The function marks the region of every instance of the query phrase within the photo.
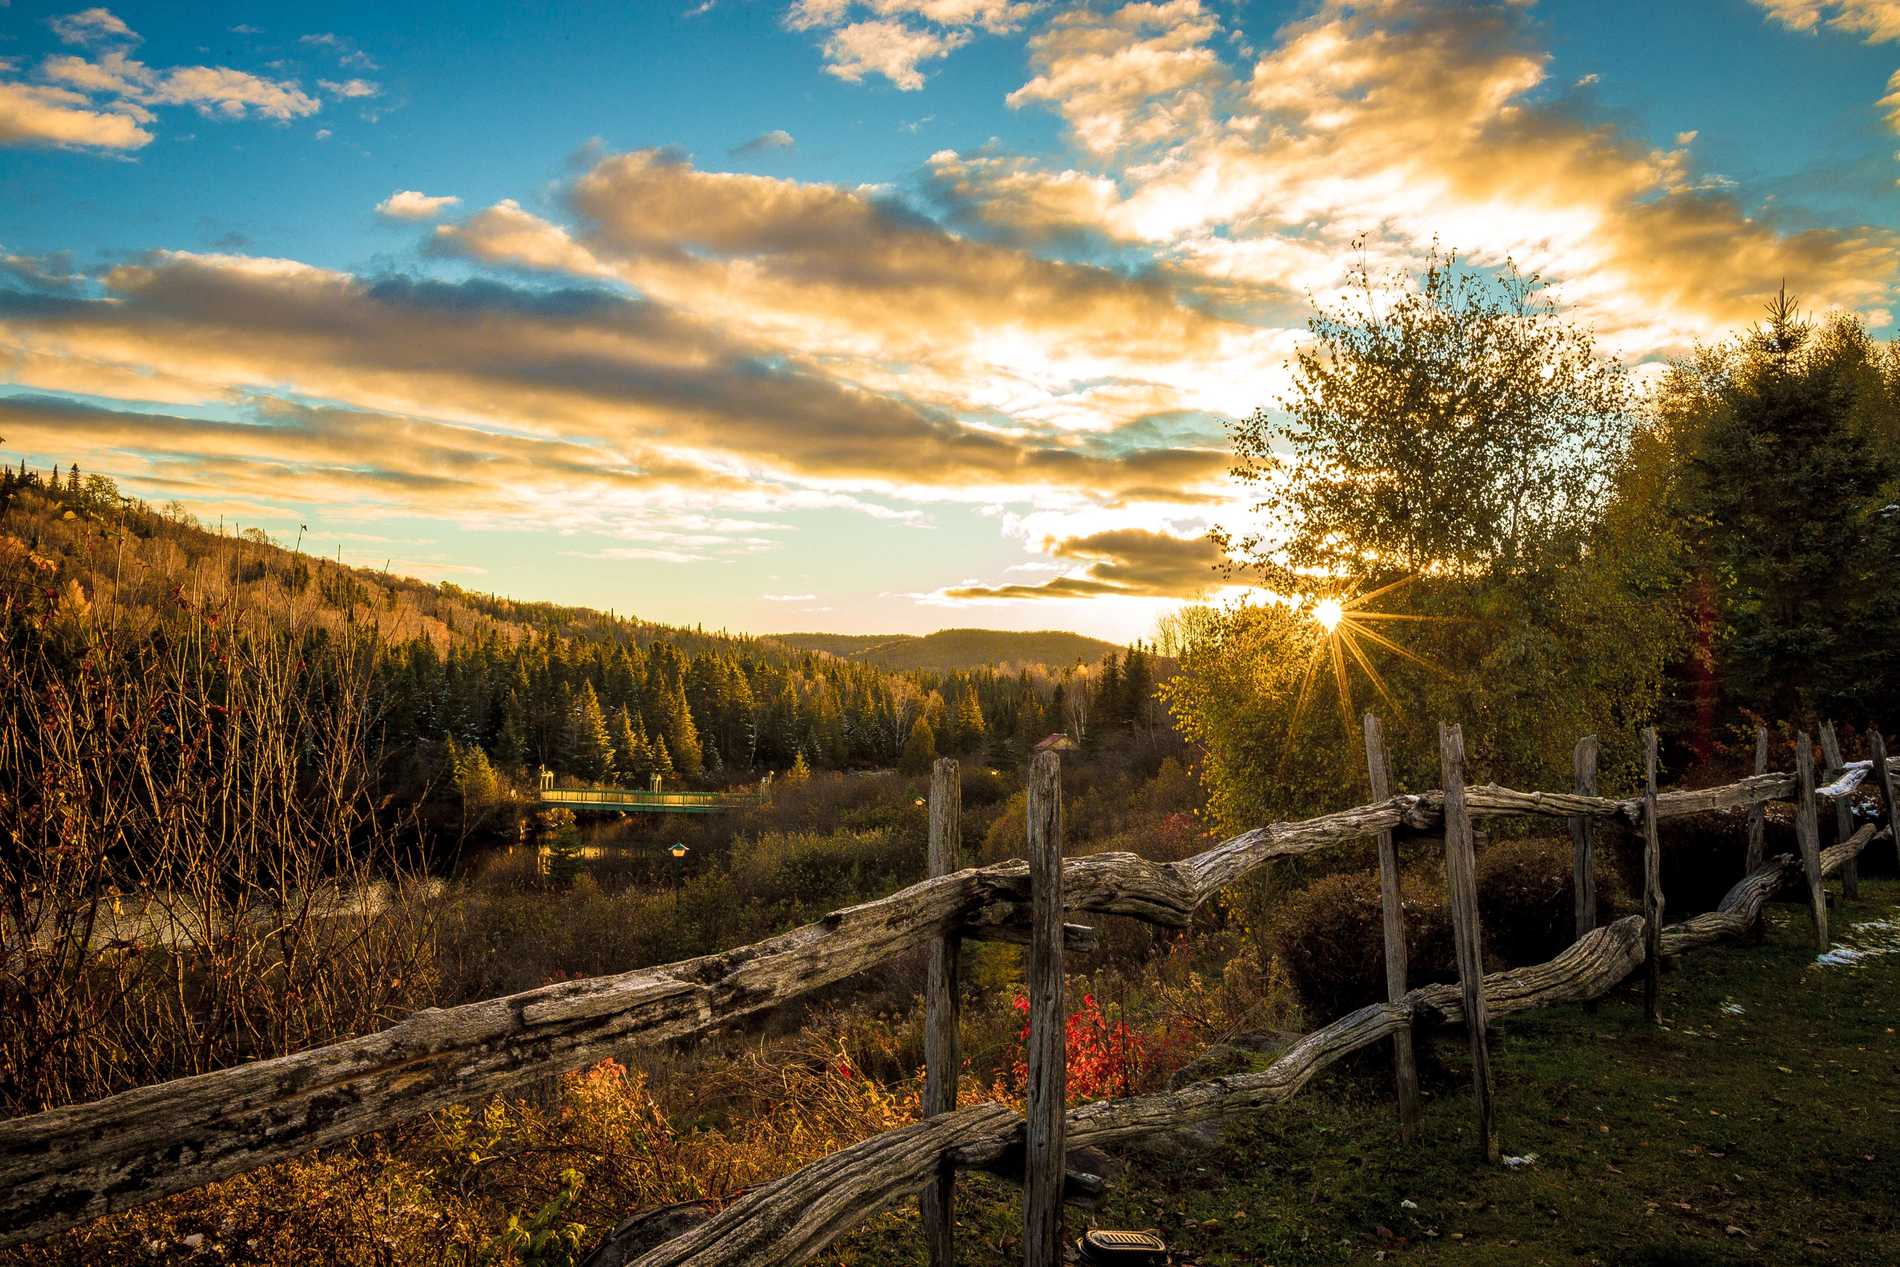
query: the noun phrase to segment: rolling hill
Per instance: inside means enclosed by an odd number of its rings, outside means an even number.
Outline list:
[[[1093,663],[1119,648],[1112,643],[1064,631],[1010,631],[963,628],[942,630],[928,635],[853,635],[822,633],[798,633],[770,635],[773,640],[802,650],[820,651],[890,671],[920,670],[946,672],[990,666],[1042,664],[1059,670],[1079,661]]]

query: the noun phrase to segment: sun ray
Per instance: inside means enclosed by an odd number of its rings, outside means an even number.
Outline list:
[[[1411,584],[1418,579],[1418,574],[1411,574],[1373,590],[1343,601],[1343,605],[1347,611],[1354,611],[1363,604],[1368,603]]]
[[[1364,604],[1396,592],[1419,578],[1410,575],[1362,594],[1345,597],[1305,597],[1299,607],[1315,623],[1317,636],[1303,671],[1288,727],[1288,740],[1292,739],[1310,707],[1323,660],[1329,661],[1342,722],[1350,729],[1353,721],[1353,688],[1350,668],[1356,664],[1384,705],[1400,715],[1405,710],[1368,652],[1376,646],[1437,675],[1455,676],[1452,672],[1373,628],[1377,622],[1468,623],[1466,618],[1368,611]]]
[[[1470,618],[1420,614],[1400,613],[1370,612],[1350,609],[1346,612],[1346,617],[1355,621],[1381,621],[1443,623],[1476,623]]]
[[[1341,628],[1341,640],[1381,699],[1395,714],[1403,715],[1402,707],[1390,691],[1383,679],[1356,641],[1349,626]]]
[[[1299,723],[1305,712],[1323,652],[1323,646],[1315,646],[1313,654],[1309,658],[1292,713],[1289,719],[1288,740],[1292,739]]]
[[[1452,676],[1450,671],[1413,652],[1370,628],[1355,622],[1355,632],[1382,647],[1430,671],[1446,676]]]
[[[1352,716],[1351,690],[1344,657],[1341,647],[1342,639],[1336,635],[1328,639],[1338,694],[1342,720],[1350,730]]]

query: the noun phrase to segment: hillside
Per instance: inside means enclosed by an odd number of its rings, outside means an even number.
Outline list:
[[[820,651],[889,671],[902,672],[914,670],[950,672],[986,667],[1044,665],[1054,669],[1098,661],[1119,648],[1108,642],[1064,631],[1013,631],[964,628],[943,630],[927,635],[853,635],[822,633],[797,633],[773,635],[774,640],[801,650]]]
[[[430,795],[473,750],[513,779],[546,767],[561,777],[590,781],[643,781],[654,773],[717,786],[753,780],[763,770],[884,768],[897,763],[917,722],[930,750],[984,756],[992,765],[1024,760],[1034,742],[1054,729],[1120,725],[1155,712],[1149,660],[1127,686],[1118,672],[1096,679],[1089,666],[1116,652],[1109,644],[1071,634],[954,630],[920,638],[757,637],[669,626],[583,608],[517,600],[388,574],[306,554],[255,529],[212,531],[176,506],[162,512],[123,498],[103,475],[79,476],[0,469],[0,571],[14,561],[36,571],[34,593],[68,632],[92,618],[136,635],[240,626],[270,638],[313,638],[333,656],[348,644],[368,669],[379,725],[378,779],[405,804]]]

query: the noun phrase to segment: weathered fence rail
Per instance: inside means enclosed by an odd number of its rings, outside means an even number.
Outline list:
[[[802,1262],[817,1249],[921,1186],[938,1165],[987,1168],[1023,1142],[1026,1120],[998,1104],[967,1107],[863,1142],[750,1193],[683,1236],[640,1254],[635,1224],[614,1231],[585,1262],[583,1267],[673,1267],[741,1264],[774,1267]],[[1442,984],[1412,990],[1393,1002],[1370,1004],[1297,1041],[1265,1070],[1206,1080],[1168,1093],[1079,1105],[1065,1113],[1066,1136],[1070,1146],[1091,1146],[1156,1135],[1288,1101],[1326,1066],[1421,1024],[1448,1026],[1466,1023],[1461,984]],[[1644,917],[1633,914],[1591,932],[1546,964],[1485,975],[1482,992],[1489,1015],[1502,1016],[1551,1005],[1600,998],[1645,965]],[[1733,887],[1716,910],[1662,930],[1663,954],[1679,955],[1746,932],[1771,896],[1802,884],[1799,862],[1784,854]],[[1877,834],[1870,824],[1821,856],[1824,874],[1833,875],[1855,857]]]
[[[390,1029],[349,1041],[0,1122],[0,1246],[40,1237],[94,1217],[281,1160],[619,1051],[690,1037],[782,1004],[888,961],[892,953],[969,936],[1031,941],[1035,900],[1029,863],[1019,861],[946,873],[752,945],[676,963],[417,1014]],[[1156,863],[1125,852],[1062,861],[1055,914],[1108,912],[1181,927],[1215,892],[1272,862],[1386,834],[1446,834],[1446,795],[1396,795],[1315,819],[1257,827],[1180,862]],[[780,1227],[769,1255],[728,1254],[723,1234],[706,1241],[696,1228],[641,1262],[797,1262],[882,1205],[919,1191],[945,1166],[996,1165],[997,1113],[1015,1115],[987,1105],[947,1112],[816,1163],[838,1193],[870,1185],[852,1201],[813,1197],[781,1205],[783,1179],[737,1202],[714,1222],[751,1210],[780,1209],[799,1224]],[[1626,799],[1472,785],[1453,797],[1453,826],[1484,817],[1528,815],[1642,825],[1708,811],[1792,799],[1811,816],[1816,798],[1844,798],[1875,769],[1870,761],[1849,763],[1829,786],[1816,790],[1796,772],[1764,773],[1720,787]],[[1269,1103],[1286,1097],[1337,1055],[1395,1035],[1417,1020],[1466,1020],[1465,1004],[1439,987],[1355,1013],[1309,1037],[1256,1081],[1220,1079],[1172,1094],[1185,1105]],[[1627,959],[1605,991],[1644,961],[1640,916],[1593,932],[1549,965],[1483,977],[1479,1007],[1493,1015],[1570,998]],[[1051,1122],[1072,1147],[1137,1133],[1140,1114],[1155,1110],[1171,1124],[1185,1120],[1174,1110],[1130,1100],[1072,1110]],[[1729,935],[1740,905],[1662,931],[1663,953]],[[1781,859],[1743,882],[1766,886],[1749,911],[1796,874],[1817,891],[1824,867],[1814,856],[1805,868]],[[1031,1209],[1047,1210],[1062,1167],[1028,1166]],[[1896,764],[1875,747],[1889,819]],[[1057,944],[1087,946],[1092,930],[1066,924]],[[1837,870],[1872,837],[1868,828],[1845,859],[1829,849]]]

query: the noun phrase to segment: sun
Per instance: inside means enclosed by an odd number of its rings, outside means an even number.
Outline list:
[[[1321,630],[1303,675],[1289,726],[1296,727],[1306,710],[1316,682],[1325,668],[1330,667],[1342,720],[1351,727],[1353,710],[1349,665],[1355,665],[1387,707],[1401,712],[1399,704],[1368,654],[1377,648],[1437,674],[1449,672],[1372,627],[1385,622],[1461,622],[1454,618],[1369,610],[1368,604],[1404,588],[1418,578],[1413,575],[1364,593],[1313,600],[1307,613]]]

